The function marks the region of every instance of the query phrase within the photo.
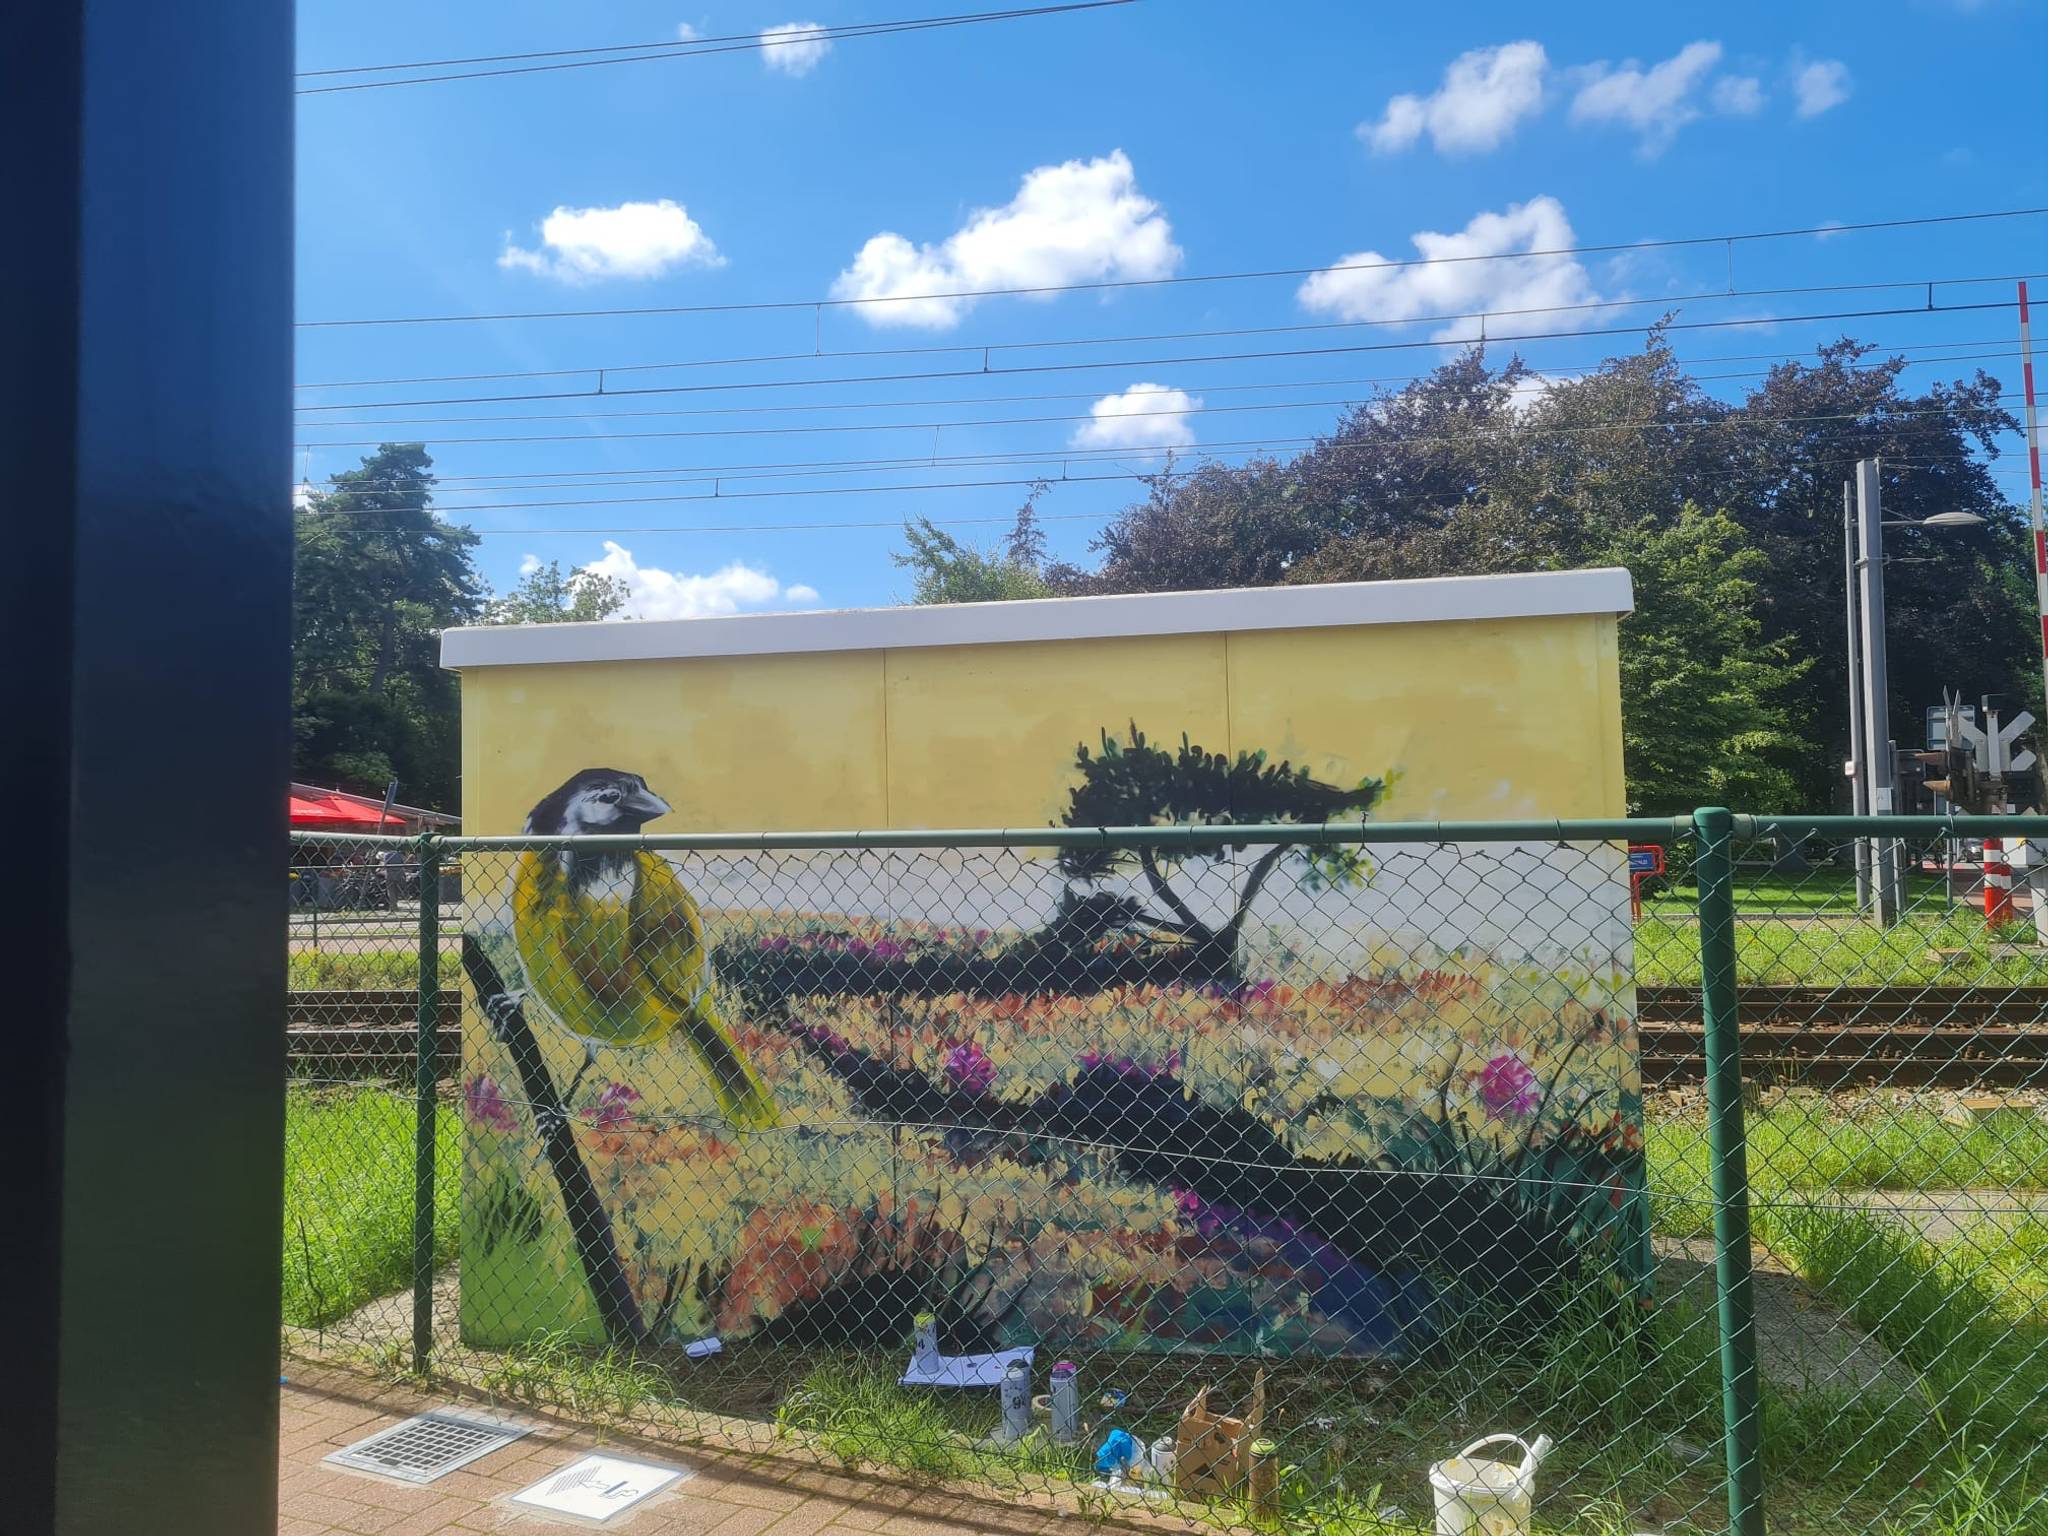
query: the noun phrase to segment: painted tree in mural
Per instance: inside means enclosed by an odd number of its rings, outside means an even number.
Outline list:
[[[1131,722],[1127,744],[1104,730],[1097,750],[1079,744],[1076,759],[1081,774],[1062,820],[1068,828],[1318,822],[1365,816],[1384,792],[1386,781],[1370,777],[1349,789],[1325,783],[1286,761],[1272,763],[1263,751],[1240,751],[1234,758],[1202,748],[1183,734],[1177,752],[1156,746]],[[1299,857],[1311,882],[1351,883],[1362,877],[1364,865],[1357,849],[1277,843],[1260,846],[1233,898],[1230,915],[1220,923],[1205,921],[1172,882],[1176,869],[1192,858],[1218,865],[1248,851],[1247,843],[1187,853],[1160,846],[1131,849],[1067,849],[1060,856],[1060,869],[1071,880],[1098,887],[1117,876],[1137,873],[1164,914],[1138,909],[1127,912],[1127,926],[1143,925],[1187,948],[1183,972],[1235,976],[1238,939],[1253,902],[1275,869],[1290,856]]]

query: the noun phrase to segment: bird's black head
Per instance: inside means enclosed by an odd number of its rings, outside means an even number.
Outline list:
[[[637,832],[648,822],[670,812],[670,804],[649,789],[641,775],[613,769],[593,768],[582,770],[539,802],[530,812],[523,830],[532,835],[620,834]]]

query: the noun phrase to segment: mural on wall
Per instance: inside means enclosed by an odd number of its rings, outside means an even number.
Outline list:
[[[900,1342],[915,1311],[936,1310],[947,1349],[1036,1341],[1078,1347],[1398,1355],[1470,1308],[1527,1309],[1572,1274],[1635,1284],[1643,1257],[1642,1162],[1623,856],[1606,846],[1258,844],[1202,850],[1147,847],[655,854],[540,850],[470,869],[462,1320],[465,1338],[491,1346],[562,1326],[627,1343],[695,1337]],[[1046,769],[1067,786],[1061,821],[1072,827],[1359,820],[1385,809],[1391,774],[1340,787],[1256,751],[1217,754],[1179,735],[1168,746],[1127,722]],[[533,834],[636,832],[670,813],[667,801],[636,772],[593,767],[539,797],[526,823]]]

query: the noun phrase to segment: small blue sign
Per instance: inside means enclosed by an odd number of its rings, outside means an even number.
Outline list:
[[[1660,872],[1661,862],[1659,849],[1653,848],[1631,848],[1629,854],[1629,866],[1632,873],[1650,874]]]

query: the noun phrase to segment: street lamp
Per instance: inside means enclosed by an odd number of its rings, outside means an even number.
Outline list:
[[[1964,510],[1938,512],[1924,519],[1884,519],[1881,508],[1879,459],[1858,461],[1853,507],[1848,483],[1844,485],[1845,570],[1850,689],[1852,806],[1857,815],[1894,813],[1894,755],[1889,730],[1883,582],[1882,531],[1886,526],[1944,530],[1980,526],[1985,519]],[[1896,840],[1877,840],[1867,845],[1859,838],[1855,852],[1858,908],[1873,907],[1880,927],[1896,923],[1903,905],[1903,877]]]

